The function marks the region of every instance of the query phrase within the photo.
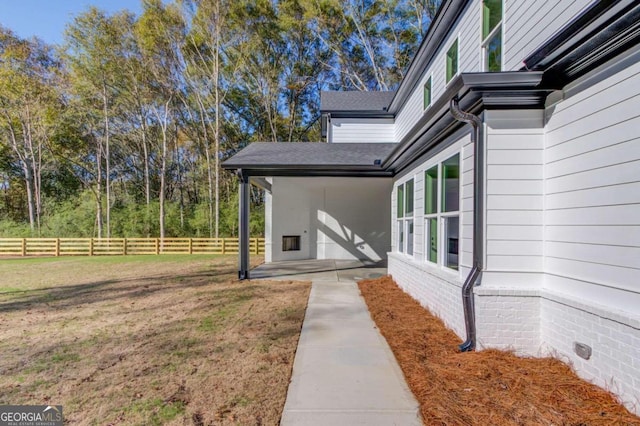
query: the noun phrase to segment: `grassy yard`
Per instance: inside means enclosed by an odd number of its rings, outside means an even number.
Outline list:
[[[62,404],[68,424],[277,424],[281,415],[309,290],[309,283],[264,281],[236,282],[237,256],[195,256],[150,256],[0,260],[0,404]]]

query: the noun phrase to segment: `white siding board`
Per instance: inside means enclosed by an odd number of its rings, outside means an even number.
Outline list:
[[[549,242],[568,242],[592,244],[637,247],[640,240],[640,225],[634,226],[548,226],[545,227],[545,240]],[[640,266],[640,259],[638,263]]]
[[[487,209],[492,210],[542,210],[543,197],[540,195],[518,195],[491,195],[487,196]]]
[[[619,226],[628,225],[634,226],[639,224],[640,212],[640,205],[629,205],[604,206],[574,209],[550,210],[546,212],[546,225],[609,225],[614,224]]]
[[[540,140],[541,136],[541,130],[540,128],[528,134],[514,134],[514,130],[509,130],[508,133],[494,129],[490,129],[488,133],[490,135],[490,139],[488,142],[488,150],[498,150],[502,149],[511,150],[533,150],[542,148]],[[542,123],[540,119],[540,127]]]
[[[486,236],[487,240],[510,240],[543,241],[543,234],[540,226],[529,226],[521,225],[517,226],[503,225],[492,225],[487,227]]]
[[[487,182],[486,191],[487,195],[508,195],[517,193],[523,195],[538,195],[543,193],[543,180],[528,180],[526,181],[520,180],[516,182],[509,180],[488,180]]]
[[[609,265],[640,270],[640,266],[639,262],[640,256],[640,247],[626,247],[597,245],[581,243],[551,242],[545,242],[545,255],[559,259],[573,260],[588,263]]]
[[[520,180],[538,180],[542,179],[542,167],[535,165],[493,165],[487,168],[487,178],[490,180],[511,180],[515,181]]]
[[[554,162],[574,157],[578,155],[594,152],[623,143],[638,140],[635,133],[640,125],[640,121],[639,117],[635,117],[608,128],[599,130],[581,137],[577,140],[564,141],[552,146],[548,147],[545,152],[546,161],[550,164]]]
[[[543,164],[543,155],[544,151],[542,149],[530,150],[502,150],[490,149],[487,154],[487,164],[492,165],[505,165],[509,164],[532,165],[539,165]]]
[[[638,175],[640,168],[640,160],[632,161],[580,172],[564,176],[550,178],[545,181],[545,190],[546,194],[551,194],[612,185],[635,182],[639,180]]]
[[[512,256],[515,252],[520,256],[541,256],[543,249],[543,241],[513,240],[489,240],[487,243],[487,254],[490,256],[502,255],[500,256]]]
[[[624,184],[566,192],[547,195],[545,207],[550,210],[559,209],[593,207],[640,203],[640,181]]]
[[[543,213],[541,210],[537,211],[525,211],[503,210],[489,210],[487,213],[487,225],[543,225]]]
[[[550,274],[585,283],[590,283],[619,289],[627,291],[638,292],[638,283],[640,283],[640,269],[628,268],[608,265],[547,256],[545,259],[545,271]],[[584,296],[587,297],[592,295],[579,285],[577,285],[576,290]]]
[[[510,255],[506,256],[492,255],[487,255],[487,270],[492,271],[490,270],[498,271],[502,270],[509,271],[537,271],[542,270],[543,262],[543,256],[518,256]]]
[[[568,175],[604,167],[608,167],[626,162],[640,160],[640,139],[636,139],[631,141],[609,146],[596,151],[591,151],[563,160],[547,164],[545,171],[546,178],[550,178]]]
[[[638,119],[638,108],[640,105],[640,93],[627,98],[622,102],[599,109],[590,114],[586,114],[577,115],[579,118],[558,127],[555,130],[547,132],[548,137],[546,146],[551,147],[558,143],[566,143],[567,141],[574,140],[599,130],[614,126],[627,120]],[[600,105],[592,105],[596,108]],[[549,122],[553,122],[553,117]]]

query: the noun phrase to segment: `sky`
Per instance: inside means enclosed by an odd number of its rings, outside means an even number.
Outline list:
[[[72,21],[73,17],[86,10],[93,5],[111,14],[120,10],[127,9],[137,14],[141,13],[141,0],[0,0],[0,25],[10,29],[19,36],[23,38],[29,38],[36,36],[50,44],[59,44],[63,42],[65,26]]]

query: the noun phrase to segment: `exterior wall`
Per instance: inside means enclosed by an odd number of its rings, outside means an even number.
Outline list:
[[[580,375],[616,392],[631,409],[640,410],[640,262],[640,137],[637,131],[640,125],[640,53],[634,53],[619,63],[608,67],[566,88],[552,98],[546,111],[545,170],[545,222],[544,245],[546,273],[541,305],[541,338],[546,349],[570,360]],[[588,361],[578,357],[573,350],[574,341],[589,345],[594,352]]]
[[[515,286],[512,273],[540,273],[543,267],[543,139],[543,111],[522,110],[520,111],[485,111],[486,155],[486,222],[485,270],[491,272],[508,272],[508,275],[489,274],[484,280],[485,286]],[[501,281],[504,276],[506,282]]]
[[[449,145],[438,153],[432,154],[398,177],[395,181],[392,196],[392,252],[388,254],[388,271],[400,287],[441,319],[463,339],[465,333],[461,299],[461,286],[471,267],[472,262],[471,253],[473,217],[473,149],[468,128],[459,133]],[[459,152],[461,159],[460,224],[460,270],[456,272],[427,262],[425,252],[424,188],[424,174],[427,169]],[[414,179],[414,252],[413,256],[398,252],[397,244],[396,209],[396,200],[397,186],[412,178]]]
[[[423,87],[429,78],[432,77],[432,105],[443,94],[446,89],[445,67],[447,51],[456,38],[460,36],[458,45],[459,55],[459,64],[458,69],[459,73],[466,72],[480,72],[480,48],[481,0],[472,0],[468,5],[463,15],[453,28],[439,50],[431,61],[425,68],[422,78],[410,96],[402,109],[397,113],[395,135],[397,141],[401,141],[417,122],[424,113],[423,104]]]
[[[329,133],[330,137],[328,142],[339,143],[391,143],[395,142],[394,119],[373,119],[351,118],[332,118]]]
[[[522,69],[522,61],[545,41],[595,0],[503,0],[503,71]],[[423,76],[403,107],[396,116],[395,140],[401,141],[407,134],[423,114],[423,85],[432,76],[432,104],[446,91],[445,70],[445,57],[448,49],[455,39],[459,36],[459,73],[478,72],[483,71],[481,39],[482,0],[470,0],[460,19],[452,28],[448,36],[429,64],[425,67]]]
[[[272,181],[272,193],[266,206],[268,223],[271,218],[270,232],[266,232],[268,252],[267,261],[310,259],[358,259],[376,261],[384,259],[390,247],[390,215],[387,205],[391,189],[391,180],[383,178],[298,178],[274,177]],[[301,251],[282,251],[282,238],[286,235],[301,235]]]

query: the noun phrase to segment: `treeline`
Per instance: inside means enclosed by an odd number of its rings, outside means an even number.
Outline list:
[[[237,178],[220,169],[220,163],[250,142],[319,141],[318,107],[320,90],[385,90],[395,88],[437,8],[438,0],[207,0],[144,0],[141,16],[124,11],[111,15],[92,7],[68,24],[63,46],[50,46],[37,39],[22,39],[6,28],[0,27],[0,236],[118,237],[149,236],[233,236],[237,230]],[[252,195],[252,234],[263,233],[262,194],[257,189]]]

